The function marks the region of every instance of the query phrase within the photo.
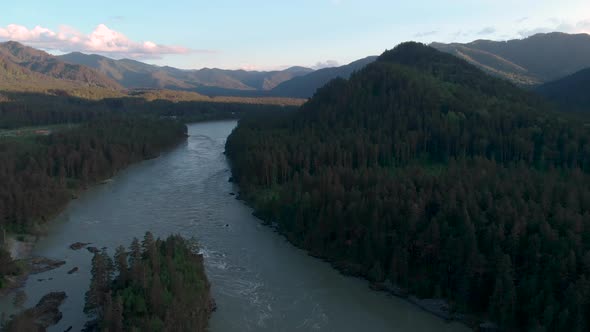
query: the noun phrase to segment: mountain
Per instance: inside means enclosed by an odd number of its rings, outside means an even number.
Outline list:
[[[430,45],[439,50],[453,54],[475,65],[492,74],[512,81],[521,85],[536,85],[559,79],[585,68],[590,67],[590,35],[583,34],[548,33],[546,34],[538,34],[524,39],[499,42],[487,40],[479,40],[465,44],[454,43],[450,44],[434,43]]]
[[[376,57],[368,57],[340,67],[328,68],[315,71],[304,67],[293,67],[280,71],[259,71],[229,70],[205,68],[198,70],[183,70],[171,67],[162,67],[151,65],[128,59],[116,60],[97,55],[88,55],[80,53],[71,53],[59,57],[64,61],[88,66],[97,70],[115,80],[127,88],[144,88],[194,91],[211,96],[273,97],[309,98],[320,87],[336,77],[348,78],[353,72],[362,68],[376,59]]]
[[[356,61],[344,66],[321,69],[303,76],[297,77],[280,84],[271,90],[271,94],[275,96],[280,96],[298,98],[309,98],[315,93],[317,89],[323,86],[331,80],[339,77],[343,78],[347,78],[354,72],[375,61],[377,57],[375,56],[371,56]]]
[[[161,67],[127,59],[117,60],[98,55],[89,55],[76,52],[60,56],[61,60],[69,63],[88,66],[95,69],[119,83],[126,88],[140,88],[184,90],[198,91],[199,88],[213,87],[227,90],[262,91],[270,90],[285,81],[312,72],[312,69],[301,67],[293,67],[280,71],[270,71],[266,72],[256,71],[214,69],[207,68],[196,70],[183,70],[167,66]]]
[[[16,42],[5,42],[0,44],[0,58],[5,68],[11,67],[12,77],[2,77],[0,80],[18,80],[22,78],[34,78],[43,81],[51,81],[51,78],[71,83],[77,85],[83,85],[116,90],[122,88],[119,84],[104,75],[97,72],[86,66],[69,64],[62,61],[58,58],[47,53],[21,44]],[[30,81],[31,84],[42,83]],[[21,75],[15,75],[18,71]]]
[[[547,83],[536,88],[535,91],[557,104],[563,111],[590,112],[590,68],[587,68],[567,77],[551,82]]]
[[[120,60],[115,60],[99,55],[88,55],[76,52],[60,56],[58,57],[63,61],[69,63],[87,66],[96,70],[114,80],[124,87],[129,89],[138,88],[153,88],[157,89],[166,88],[189,89],[193,87],[171,76],[163,69],[159,67],[146,64],[138,61],[126,59]]]
[[[432,299],[446,299],[449,307],[448,318],[457,317],[454,313],[469,313],[482,320],[490,319],[506,331],[587,331],[590,326],[590,310],[585,301],[590,295],[588,260],[590,256],[590,191],[589,116],[576,118],[552,110],[537,96],[507,81],[489,75],[460,58],[417,43],[404,43],[387,52],[348,79],[335,79],[317,91],[311,99],[295,112],[276,113],[242,120],[227,140],[226,150],[241,197],[254,207],[256,215],[273,224],[293,243],[308,250],[311,255],[324,258],[345,273],[368,278],[375,288],[402,295],[415,294],[418,303],[432,303]]]

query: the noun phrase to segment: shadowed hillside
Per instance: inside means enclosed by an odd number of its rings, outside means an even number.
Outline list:
[[[590,68],[588,68],[559,80],[547,83],[536,88],[536,92],[546,97],[557,104],[563,111],[586,112],[590,112]]]
[[[539,34],[520,40],[512,40],[504,42],[500,42],[485,40],[480,40],[465,44],[454,43],[450,44],[433,43],[431,46],[464,59],[490,73],[522,85],[535,85],[562,78],[590,66],[590,34],[581,34],[549,33],[547,34]]]
[[[276,96],[285,96],[299,98],[309,98],[315,93],[317,89],[323,86],[331,80],[339,77],[342,78],[348,78],[353,72],[361,69],[371,62],[375,61],[376,57],[371,56],[354,62],[344,66],[332,68],[327,68],[316,71],[303,76],[297,77],[283,83],[272,89],[271,93]]]
[[[587,331],[589,326],[590,267],[590,138],[588,117],[572,118],[570,114],[553,112],[536,96],[506,81],[488,75],[464,60],[417,43],[404,43],[380,56],[376,61],[351,76],[349,80],[337,79],[323,87],[295,113],[242,120],[227,141],[226,149],[243,198],[253,206],[257,215],[276,226],[291,242],[308,250],[314,256],[326,258],[344,273],[368,278],[375,287],[402,296],[413,294],[420,299],[445,298],[449,308],[443,317],[465,319],[464,313],[473,315],[473,322],[490,319],[507,331]]]

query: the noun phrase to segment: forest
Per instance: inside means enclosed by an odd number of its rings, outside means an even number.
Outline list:
[[[487,75],[465,61],[418,43],[405,43],[381,55],[376,62],[353,74],[349,80],[337,79],[322,88],[296,112],[243,118],[228,140],[226,150],[242,196],[265,221],[278,224],[281,232],[293,243],[308,250],[313,255],[327,259],[344,272],[367,278],[375,284],[391,283],[422,298],[445,298],[455,311],[495,322],[506,330],[555,331],[588,331],[590,325],[590,118],[577,114],[557,113],[539,97],[502,80]]]
[[[186,138],[186,127],[184,123],[219,119],[238,118],[247,113],[254,114],[273,111],[281,113],[293,109],[288,100],[257,101],[236,99],[220,99],[214,102],[171,100],[173,92],[161,95],[148,91],[142,92],[141,97],[132,97],[91,100],[75,97],[65,93],[43,94],[5,91],[0,96],[0,230],[12,233],[41,233],[44,223],[56,215],[81,190],[115,175],[118,171],[135,162],[156,157],[162,151],[175,145]],[[18,275],[22,270],[4,249],[0,249],[0,289],[3,285],[5,275]]]
[[[39,233],[43,224],[57,214],[80,190],[113,176],[117,172],[132,163],[157,156],[163,150],[171,147],[186,138],[186,125],[172,120],[160,120],[147,118],[105,117],[90,122],[64,127],[47,135],[13,135],[0,137],[0,230],[15,233]],[[0,286],[3,286],[4,275],[18,275],[22,270],[11,260],[10,256],[3,248],[0,252]]]
[[[172,100],[175,96],[166,94],[160,95],[156,92],[144,91],[138,97],[110,98],[99,100],[90,100],[63,94],[52,95],[35,93],[19,93],[3,92],[0,96],[0,129],[8,129],[26,126],[34,126],[55,124],[87,122],[106,117],[127,115],[137,117],[179,117],[184,122],[191,122],[232,118],[238,118],[247,113],[266,111],[279,111],[292,110],[296,108],[292,101],[278,99],[266,100],[231,98],[217,98],[215,102],[206,101]]]
[[[208,320],[214,306],[210,294],[210,287],[204,268],[202,255],[196,253],[197,248],[190,242],[179,236],[171,236],[164,240],[155,239],[151,233],[147,232],[142,242],[135,238],[128,249],[122,246],[117,248],[113,259],[104,251],[96,253],[92,261],[92,277],[89,289],[86,294],[85,312],[97,318],[87,325],[87,331],[108,331],[112,332],[133,331],[152,331],[197,332],[206,331]]]
[[[186,137],[186,128],[183,124],[173,121],[158,121],[146,119],[110,118],[82,124],[47,135],[40,135],[25,137],[7,137],[0,140],[0,218],[0,226],[17,231],[27,231],[37,223],[46,221],[63,207],[77,191],[97,182],[112,177],[116,172],[137,161],[156,157],[161,151],[178,143]]]

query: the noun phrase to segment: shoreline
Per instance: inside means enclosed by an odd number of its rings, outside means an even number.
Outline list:
[[[37,240],[26,239],[25,241],[18,241],[15,234],[7,234],[3,245],[5,250],[9,252],[13,261],[19,263],[26,264],[26,260],[32,258],[32,252]],[[28,265],[19,275],[13,276],[5,276],[6,285],[0,289],[0,298],[8,296],[22,288],[31,274]]]
[[[255,210],[253,205],[239,193],[234,198],[243,202],[247,206],[253,209],[252,215],[261,221],[262,225],[270,228],[283,237],[293,246],[303,250],[310,256],[325,262],[342,275],[362,279],[368,282],[368,289],[378,292],[382,292],[388,295],[401,299],[405,302],[420,309],[449,323],[453,322],[457,322],[462,324],[473,331],[478,331],[483,325],[488,324],[494,325],[493,331],[499,330],[494,324],[475,315],[451,311],[449,302],[444,299],[421,299],[410,293],[406,290],[398,286],[393,284],[387,280],[383,282],[374,282],[370,280],[352,264],[347,262],[339,262],[315,253],[309,249],[299,245],[295,242],[285,233],[281,231],[278,223],[269,221],[262,215]],[[239,184],[235,183],[238,189],[240,189]]]
[[[62,265],[51,268],[34,266],[40,264],[52,265],[57,262],[63,262],[60,260],[55,260],[44,257],[33,257],[32,253],[40,237],[44,236],[45,231],[44,227],[55,220],[67,207],[72,201],[78,199],[80,195],[89,190],[98,186],[108,184],[118,174],[133,165],[146,161],[159,158],[163,152],[164,153],[178,146],[181,142],[185,141],[189,135],[185,134],[174,144],[161,150],[157,155],[148,157],[143,159],[135,160],[121,168],[113,171],[110,176],[98,180],[92,183],[70,190],[70,196],[67,201],[57,207],[55,212],[41,222],[37,222],[29,232],[24,234],[11,233],[7,233],[3,246],[10,254],[13,261],[24,265],[23,270],[19,275],[11,276],[5,276],[6,284],[0,290],[0,298],[4,298],[22,289],[31,275],[42,273],[59,267]],[[23,241],[17,240],[21,235],[25,240]],[[67,246],[70,244],[63,244]],[[19,311],[25,310],[24,308]]]

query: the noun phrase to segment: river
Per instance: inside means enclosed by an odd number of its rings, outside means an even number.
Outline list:
[[[63,319],[49,331],[63,331],[70,326],[78,332],[87,319],[83,312],[84,294],[89,285],[91,255],[87,250],[73,251],[68,246],[75,242],[90,242],[97,247],[108,247],[111,252],[119,245],[128,245],[134,237],[142,237],[148,229],[161,238],[173,233],[196,238],[201,245],[218,310],[213,315],[209,325],[212,332],[241,331],[469,331],[460,323],[447,323],[398,298],[370,290],[366,281],[341,275],[328,264],[312,257],[291,245],[252,215],[252,210],[232,195],[238,189],[228,181],[231,175],[227,161],[223,153],[226,139],[236,124],[235,120],[189,124],[189,137],[185,143],[155,159],[131,166],[107,183],[87,191],[69,205],[50,226],[47,236],[41,239],[35,247],[33,254],[67,261],[62,268],[30,277],[24,289],[27,295],[26,306],[34,306],[43,295],[51,291],[65,291],[69,297],[62,306]],[[5,297],[0,303],[1,311],[8,311],[10,299]],[[70,275],[66,272],[77,266],[80,272]]]

